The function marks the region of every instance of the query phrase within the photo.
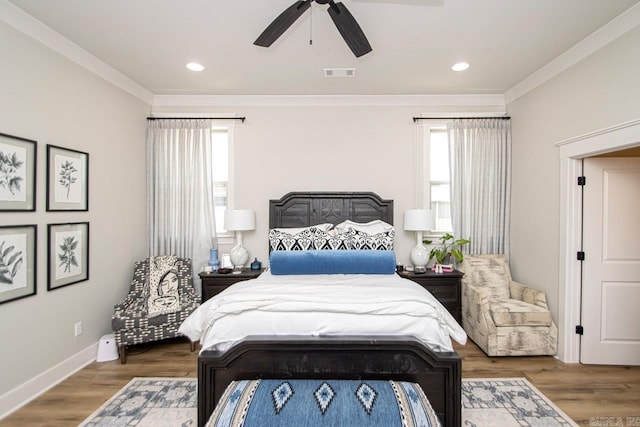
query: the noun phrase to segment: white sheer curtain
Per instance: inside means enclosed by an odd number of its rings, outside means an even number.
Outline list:
[[[449,140],[451,184],[451,210],[454,235],[457,238],[468,238],[472,242],[463,249],[470,254],[485,254],[498,253],[509,255],[510,209],[511,163],[511,123],[509,119],[462,119],[449,122],[447,126]]]
[[[192,258],[194,276],[209,259],[209,249],[214,247],[216,241],[214,203],[214,180],[211,139],[212,121],[204,119],[192,120],[170,119],[172,120],[148,120],[146,145],[147,153],[147,202],[148,256],[169,255]]]

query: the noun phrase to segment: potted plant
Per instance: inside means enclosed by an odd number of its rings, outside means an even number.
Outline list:
[[[439,238],[441,244],[431,249],[429,259],[435,258],[437,264],[443,264],[448,259],[452,257],[459,263],[463,262],[464,257],[460,248],[464,245],[470,243],[470,240],[466,239],[455,239],[453,235],[449,233],[446,233]],[[424,240],[424,243],[431,244],[432,240]]]

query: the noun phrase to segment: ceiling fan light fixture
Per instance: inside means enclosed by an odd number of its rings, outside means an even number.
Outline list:
[[[468,63],[464,62],[459,62],[455,64],[450,68],[454,71],[463,71],[469,68],[470,65]]]
[[[296,22],[304,12],[310,8],[313,1],[319,4],[328,4],[329,6],[327,10],[335,26],[347,45],[356,57],[360,57],[372,51],[372,49],[364,33],[355,19],[343,3],[330,0],[298,0],[276,17],[259,36],[254,43],[254,45],[265,47],[269,47]]]
[[[191,63],[186,64],[186,68],[192,71],[199,72],[204,70],[205,68],[204,66],[198,63],[194,62],[189,62]]]
[[[356,68],[324,68],[324,74],[325,78],[351,78],[355,77]]]

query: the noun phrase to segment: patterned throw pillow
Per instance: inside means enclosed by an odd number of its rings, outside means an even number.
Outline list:
[[[313,249],[318,250],[346,250],[351,249],[351,241],[355,233],[351,230],[343,233],[325,232],[326,231],[317,230],[313,236]]]
[[[392,230],[375,234],[369,234],[365,232],[356,230],[352,230],[353,234],[354,234],[351,240],[351,249],[358,250],[393,250],[395,232]]]
[[[150,318],[179,311],[181,307],[179,290],[180,280],[178,273],[177,262],[178,260],[176,256],[158,256],[149,258],[149,272],[147,289],[147,309],[148,317]]]
[[[345,221],[335,226],[335,230],[339,232],[343,232],[347,230],[352,229],[373,235],[389,231],[394,230],[393,225],[387,223],[381,220],[373,220],[366,223],[361,223],[349,220],[345,220]]]
[[[270,246],[272,251],[283,250],[308,250],[312,249],[312,235],[318,230],[312,227],[311,228],[305,229],[295,234],[291,234],[281,230],[273,229],[269,231],[269,238]]]

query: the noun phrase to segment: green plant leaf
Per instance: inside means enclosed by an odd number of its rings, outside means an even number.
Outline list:
[[[451,250],[451,254],[458,262],[462,262],[464,258],[463,254],[462,254],[461,250],[457,249],[453,249]]]
[[[440,245],[431,249],[429,259],[435,258],[438,263],[443,263],[445,259],[449,255],[455,258],[459,262],[463,262],[463,254],[460,247],[471,242],[467,239],[455,239],[451,233],[446,233],[440,237]]]
[[[444,243],[449,240],[453,239],[454,237],[453,235],[449,233],[446,233],[441,237],[441,241]]]

